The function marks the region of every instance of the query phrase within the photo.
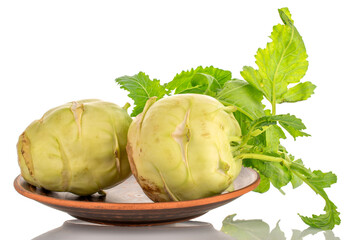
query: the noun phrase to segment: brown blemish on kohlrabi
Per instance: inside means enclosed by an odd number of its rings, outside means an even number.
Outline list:
[[[34,168],[31,153],[30,139],[27,137],[26,132],[23,132],[20,136],[21,148],[20,150],[26,166],[29,172],[30,176],[34,178]]]
[[[142,188],[144,192],[152,201],[157,202],[162,202],[167,201],[169,200],[160,196],[162,196],[161,192],[162,193],[161,189],[157,186],[156,187],[155,183],[141,176],[139,176],[138,181]]]
[[[200,135],[206,138],[209,138],[211,136],[209,132],[205,132],[207,133],[203,133]]]
[[[134,152],[132,146],[128,140],[128,142],[126,146],[126,151],[128,155],[128,159],[129,163],[132,173],[139,184],[142,188],[145,194],[152,200],[156,202],[166,201],[166,199],[160,197],[161,190],[152,182],[149,180],[141,176],[138,176],[138,172],[135,164],[133,156]]]

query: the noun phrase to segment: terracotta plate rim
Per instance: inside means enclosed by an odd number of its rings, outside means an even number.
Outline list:
[[[260,181],[260,176],[258,172],[250,168],[246,168],[256,174],[256,178],[253,182],[246,186],[237,190],[231,192],[218,195],[210,197],[192,200],[172,202],[141,203],[117,203],[81,201],[61,199],[56,198],[42,195],[29,191],[21,186],[20,180],[26,181],[22,178],[21,174],[16,177],[14,181],[14,187],[17,192],[22,195],[26,197],[45,204],[65,207],[74,208],[92,209],[111,210],[146,210],[165,209],[184,208],[200,206],[210,204],[217,203],[233,199],[239,197],[244,194],[253,190],[259,185]]]

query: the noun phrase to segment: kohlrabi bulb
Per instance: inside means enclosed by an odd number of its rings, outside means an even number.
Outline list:
[[[194,94],[181,94],[163,98],[158,101],[154,98],[149,99],[142,113],[137,116],[129,127],[127,150],[132,171],[138,182],[148,197],[155,201],[175,201],[197,199],[219,194],[228,188],[239,174],[241,167],[241,160],[235,160],[232,154],[231,143],[232,137],[241,137],[241,131],[238,123],[229,109],[213,98],[209,96]]]
[[[129,126],[132,121],[127,112],[128,105],[122,108],[112,103],[96,100],[83,100],[65,104],[46,112],[42,118],[31,123],[20,136],[17,146],[18,160],[23,178],[32,185],[54,191],[66,191],[81,195],[89,195],[115,185],[126,179],[131,173],[126,151],[127,133]]]

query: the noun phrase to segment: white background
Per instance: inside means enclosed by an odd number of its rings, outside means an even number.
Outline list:
[[[46,110],[66,102],[88,98],[97,98],[123,105],[130,100],[114,81],[116,77],[135,74],[139,71],[145,71],[152,78],[157,78],[164,82],[170,81],[176,73],[199,65],[212,66],[233,71],[233,77],[240,77],[239,73],[244,65],[256,66],[254,56],[259,47],[264,48],[273,26],[281,22],[276,9],[288,6],[305,43],[309,57],[309,69],[303,80],[312,82],[317,86],[315,95],[305,102],[279,106],[277,113],[291,113],[303,119],[312,137],[299,139],[295,142],[289,138],[284,144],[292,154],[302,159],[309,168],[336,172],[339,182],[326,191],[341,211],[342,224],[334,229],[334,234],[341,239],[357,239],[359,211],[358,199],[359,149],[359,76],[360,60],[359,21],[357,1],[308,0],[220,1],[134,1],[38,1],[12,1],[0,2],[0,72],[1,122],[0,126],[1,172],[1,235],[11,239],[30,239],[61,225],[65,220],[72,219],[69,215],[49,208],[16,193],[12,186],[14,178],[19,174],[16,151],[17,138],[32,120],[39,119]],[[283,196],[275,188],[264,194],[250,193],[225,206],[208,213],[197,220],[210,222],[219,230],[222,221],[228,214],[237,213],[238,219],[262,219],[273,228],[278,220],[282,229],[290,240],[292,229],[303,230],[307,228],[296,214],[320,214],[325,203],[304,185],[298,189],[285,188],[287,195]],[[319,234],[305,239],[323,239],[323,235]]]

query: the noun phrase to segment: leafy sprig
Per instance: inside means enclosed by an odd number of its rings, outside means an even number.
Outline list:
[[[155,79],[151,80],[150,77],[143,72],[139,72],[138,74],[131,76],[124,76],[120,77],[115,80],[120,86],[120,88],[127,90],[129,92],[128,96],[134,100],[134,104],[135,106],[131,115],[134,117],[142,112],[146,102],[150,98],[156,96],[161,99],[167,92],[164,86],[161,85],[159,80]]]
[[[204,67],[200,66],[195,69],[191,69],[190,71],[183,71],[175,76],[174,79],[165,85],[167,89],[171,91],[173,90],[174,94],[191,93],[195,93],[204,94],[212,96],[215,96],[216,92],[223,88],[225,82],[229,81],[232,75],[230,71],[224,70],[219,69],[212,66],[203,68]]]
[[[268,43],[265,49],[259,49],[255,57],[258,68],[257,70],[246,65],[241,72],[242,77],[248,82],[264,94],[267,100],[269,100],[272,106],[272,113],[276,115],[276,104],[286,102],[295,102],[305,100],[311,96],[315,87],[311,82],[300,83],[291,88],[288,88],[289,84],[298,83],[305,74],[308,68],[307,54],[303,40],[296,28],[289,12],[287,8],[279,9],[279,14],[284,23],[274,26],[271,36],[272,42]]]
[[[301,119],[289,114],[276,114],[276,104],[291,103],[306,100],[314,93],[315,85],[310,82],[300,82],[307,70],[308,66],[307,55],[304,43],[287,8],[283,8],[278,10],[283,23],[274,26],[270,37],[272,41],[268,43],[264,49],[259,49],[255,57],[258,69],[246,65],[240,73],[244,80],[233,79],[230,71],[219,69],[212,66],[208,67],[199,67],[187,71],[183,71],[175,76],[173,80],[163,85],[156,79],[151,80],[145,73],[141,72],[133,76],[125,76],[115,79],[120,87],[130,92],[129,96],[134,100],[135,107],[131,115],[135,116],[141,113],[148,99],[155,96],[159,99],[166,95],[192,93],[209,95],[217,99],[225,105],[232,106],[236,109],[234,115],[240,126],[242,134],[232,144],[234,159],[242,159],[243,165],[257,170],[261,178],[260,186],[254,191],[263,193],[269,190],[271,184],[284,194],[282,188],[290,183],[295,188],[304,183],[325,200],[324,214],[307,217],[300,215],[301,219],[310,226],[323,229],[331,229],[340,223],[339,213],[336,206],[329,198],[324,189],[329,187],[337,181],[336,175],[330,172],[325,173],[319,170],[313,171],[305,167],[301,159],[297,159],[288,153],[281,141],[286,138],[286,132],[295,139],[299,137],[311,136],[303,130],[307,129]],[[264,99],[270,102],[272,109],[265,109]]]

